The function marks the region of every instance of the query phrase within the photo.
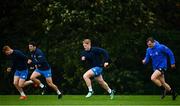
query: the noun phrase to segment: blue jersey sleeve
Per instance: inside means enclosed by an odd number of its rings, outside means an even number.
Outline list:
[[[174,64],[175,64],[175,60],[173,52],[166,46],[165,45],[161,45],[160,49],[163,50],[161,51],[167,54],[169,56],[171,65]]]
[[[155,44],[158,44],[156,45],[161,44],[159,42],[155,40]]]
[[[148,63],[150,58],[149,51],[147,48],[146,53],[144,60],[145,58],[145,64],[147,64]]]

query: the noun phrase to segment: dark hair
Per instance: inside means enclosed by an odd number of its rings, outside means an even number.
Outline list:
[[[155,41],[153,37],[148,37],[150,38],[147,38],[146,42],[152,41],[150,42],[154,43],[154,41]]]
[[[34,41],[30,41],[32,42],[29,42],[29,45],[37,46],[37,45]]]

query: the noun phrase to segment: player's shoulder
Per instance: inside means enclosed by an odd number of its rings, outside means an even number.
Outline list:
[[[163,44],[160,44],[156,47],[159,49],[167,48],[167,46]]]
[[[86,54],[86,51],[84,50],[80,52],[81,55]]]
[[[95,53],[101,51],[101,48],[99,47],[91,47],[91,50],[90,51]]]
[[[91,50],[103,50],[103,48],[99,47],[94,46],[96,47],[91,47]]]
[[[94,46],[90,48],[93,50],[94,49],[99,49],[99,47]]]
[[[151,49],[152,51],[152,49],[148,47],[146,50],[148,53]]]
[[[21,51],[17,49],[15,49],[12,51],[19,52]]]
[[[42,50],[38,48],[36,48],[36,52],[37,54],[42,53]]]
[[[14,53],[18,54],[22,54],[23,53],[19,50],[15,49],[14,51],[13,49]]]

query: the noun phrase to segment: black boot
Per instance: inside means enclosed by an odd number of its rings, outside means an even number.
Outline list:
[[[177,92],[173,89],[171,91],[172,96],[172,100],[176,100],[177,95],[178,96]]]
[[[164,91],[161,91],[161,99],[164,99],[166,95],[166,90],[162,90]]]
[[[61,99],[62,98],[62,94],[59,94],[58,97],[58,99]]]
[[[166,95],[166,91],[164,87],[162,86],[160,86],[161,92],[161,99],[164,99]]]
[[[41,93],[43,96],[46,92],[47,88],[45,85],[42,89],[41,87]]]

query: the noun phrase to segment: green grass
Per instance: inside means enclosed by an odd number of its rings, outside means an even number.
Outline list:
[[[0,106],[10,106],[8,105],[15,106],[36,106],[57,106],[68,105],[75,106],[73,105],[80,106],[78,105],[89,106],[99,106],[97,105],[106,106],[166,106],[180,106],[180,100],[178,97],[177,100],[173,101],[172,100],[170,96],[166,96],[166,98],[162,100],[161,101],[160,96],[155,96],[143,95],[145,96],[139,95],[116,95],[114,99],[112,100],[111,101],[108,95],[94,95],[90,98],[85,98],[84,95],[64,95],[62,99],[58,100],[56,95],[29,95],[27,100],[21,100],[17,99],[20,97],[17,95],[0,95]]]

